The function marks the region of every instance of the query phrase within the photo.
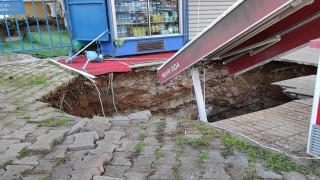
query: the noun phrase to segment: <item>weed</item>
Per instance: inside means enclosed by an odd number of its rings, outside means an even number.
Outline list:
[[[208,146],[209,145],[209,141],[211,140],[213,136],[211,135],[203,135],[202,137],[195,139],[191,141],[191,145],[194,147],[204,146]]]
[[[146,147],[146,144],[141,144],[139,143],[135,146],[135,150],[139,152],[141,152],[143,149],[145,145]]]
[[[54,163],[55,168],[56,167],[60,165],[65,164],[67,161],[68,163],[68,158],[64,158],[66,157],[62,158],[54,158],[48,161],[51,163]]]
[[[23,109],[25,109],[25,106],[19,105],[16,107],[16,110]]]
[[[14,121],[12,120],[7,122],[6,121],[5,126],[8,126],[14,123]]]
[[[160,145],[160,149],[161,148],[165,145],[165,141],[162,141]]]
[[[179,134],[175,136],[175,138],[176,144],[181,145],[186,145],[188,142],[188,137],[187,137],[183,134]]]
[[[143,124],[143,125],[140,126],[141,129],[146,129],[147,127],[147,126]]]
[[[54,109],[53,112],[62,112],[60,110],[56,109]]]
[[[47,177],[42,177],[38,180],[47,180]]]
[[[144,132],[145,133],[140,133],[139,136],[141,139],[145,139],[147,136],[148,135]]]
[[[5,116],[0,116],[0,121],[7,119],[5,117]]]
[[[182,180],[182,178],[179,172],[178,171],[174,171],[173,174],[176,180]]]
[[[42,109],[46,108],[50,106],[49,104],[44,104],[40,106],[39,105],[38,109]]]
[[[49,129],[45,131],[45,134],[47,134],[51,131]]]
[[[29,94],[33,95],[37,92],[33,91]]]
[[[0,165],[0,169],[5,169],[8,165],[12,165],[12,162],[14,161],[10,160],[6,162],[2,165]]]
[[[27,115],[23,116],[23,119],[28,120],[32,118],[29,116],[25,116]]]
[[[23,149],[18,153],[20,154],[16,157],[19,159],[23,158],[30,155],[31,151],[27,149]]]
[[[72,119],[66,118],[60,118],[56,120],[54,121],[56,121],[56,125],[54,126],[60,126],[60,127],[64,125]]]
[[[38,126],[56,127],[60,127],[64,125],[70,121],[70,119],[68,118],[63,118],[55,119],[51,118],[47,118],[38,122]]]
[[[196,161],[199,163],[202,163],[204,159],[208,159],[208,150],[204,150],[206,151],[201,152],[198,156]]]
[[[157,148],[155,153],[156,157],[156,159],[158,159],[164,156],[165,154],[165,153],[160,151],[160,148]]]
[[[33,139],[37,139],[38,136],[36,135],[32,136],[35,138]]]
[[[38,122],[38,126],[42,126],[42,125],[51,123],[52,119],[53,118],[47,118]]]

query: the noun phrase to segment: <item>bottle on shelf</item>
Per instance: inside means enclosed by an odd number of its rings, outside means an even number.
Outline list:
[[[160,31],[159,25],[157,23],[155,26],[155,34],[158,35],[160,34],[159,29]]]
[[[155,29],[156,31],[154,24],[152,24],[151,29],[151,34],[154,35],[155,35]]]

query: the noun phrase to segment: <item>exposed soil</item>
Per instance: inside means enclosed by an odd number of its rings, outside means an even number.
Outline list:
[[[229,76],[226,68],[220,61],[214,61],[198,68],[203,82],[204,78],[203,68],[205,68],[205,91],[206,105],[213,106],[213,111],[210,115],[212,121],[223,119],[275,106],[292,100],[284,95],[280,87],[269,85],[273,82],[309,75],[316,74],[316,67],[282,62],[271,62],[261,67],[254,69],[236,77]],[[159,83],[157,75],[156,67],[143,68],[135,69],[131,72],[125,73],[114,73],[113,85],[114,89],[116,106],[120,115],[127,115],[134,112],[149,109],[154,115],[168,115],[180,118],[188,118],[195,119],[197,115],[197,109],[190,72],[189,68],[164,84]],[[98,94],[98,93],[93,83],[84,77],[81,76],[68,83],[64,87],[60,87],[43,97],[41,101],[49,103],[56,108],[76,116],[87,117],[91,117],[98,114],[103,115]],[[106,116],[115,116],[115,110],[112,101],[109,80],[109,75],[103,75],[96,79],[97,85],[100,91]]]

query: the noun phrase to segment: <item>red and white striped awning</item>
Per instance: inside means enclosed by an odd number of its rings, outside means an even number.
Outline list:
[[[189,67],[202,60],[219,60],[223,61],[231,75],[237,75],[263,64],[295,48],[308,42],[312,39],[320,37],[320,0],[239,0],[221,16],[187,44],[160,67],[158,69],[158,75],[161,83],[165,82]]]

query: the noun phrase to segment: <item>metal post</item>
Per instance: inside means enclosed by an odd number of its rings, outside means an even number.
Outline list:
[[[205,104],[203,100],[203,96],[202,93],[200,80],[199,75],[198,69],[193,67],[192,67],[191,71],[193,83],[196,97],[198,110],[199,112],[200,120],[207,122],[207,117],[206,113]]]

